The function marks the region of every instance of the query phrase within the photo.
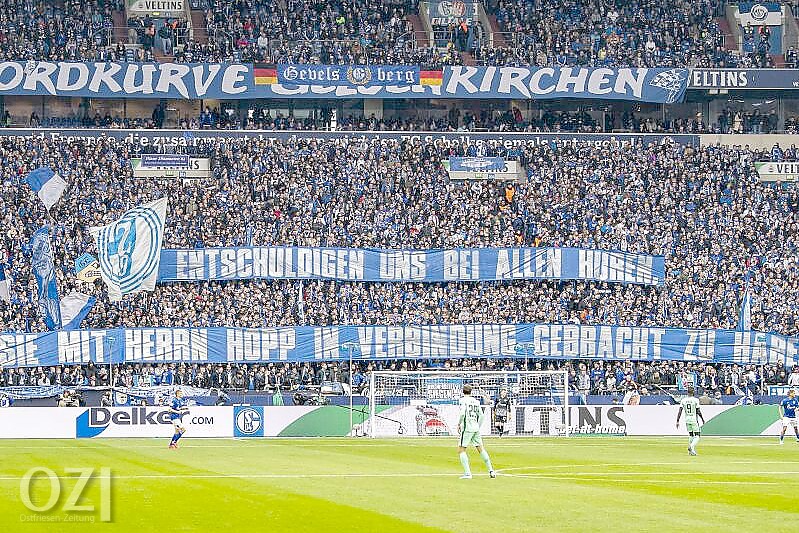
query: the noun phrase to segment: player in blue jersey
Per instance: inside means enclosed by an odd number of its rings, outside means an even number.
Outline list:
[[[169,415],[174,429],[174,433],[169,448],[174,450],[178,447],[177,443],[178,441],[186,431],[182,417],[188,413],[188,408],[186,400],[183,399],[183,394],[182,390],[178,389],[175,394],[175,398],[172,400]]]
[[[782,421],[782,431],[780,437],[780,444],[783,444],[786,431],[789,426],[793,428],[798,443],[799,441],[799,429],[797,426],[797,416],[796,412],[799,407],[799,399],[797,398],[795,389],[790,389],[788,393],[788,397],[782,401],[779,407],[780,414]]]

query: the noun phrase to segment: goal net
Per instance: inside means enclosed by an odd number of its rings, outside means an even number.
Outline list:
[[[485,414],[481,431],[484,435],[495,434],[526,436],[566,436],[568,432],[568,374],[564,371],[416,371],[407,372],[376,371],[371,374],[369,392],[369,419],[364,422],[363,433],[373,437],[421,436],[456,435],[459,417],[458,401],[462,396],[463,385],[469,384],[473,386],[472,396],[481,402]],[[497,398],[508,399],[497,404]]]

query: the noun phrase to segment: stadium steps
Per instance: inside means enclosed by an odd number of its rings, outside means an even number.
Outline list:
[[[467,66],[471,66],[475,65],[475,60],[473,55],[471,52],[463,51],[465,52],[461,52],[461,57],[463,65]]]
[[[729,22],[726,17],[717,17],[715,20],[719,26],[720,30],[724,36],[724,48],[728,50],[737,50],[738,48],[737,42],[734,34]]]
[[[507,48],[508,45],[500,29],[496,18],[494,14],[489,14],[488,17],[490,24],[490,31],[493,36],[493,48]]]
[[[165,55],[159,46],[154,46],[152,49],[152,53],[155,60],[159,63],[166,62],[170,62],[174,56],[169,56]]]
[[[774,64],[774,66],[780,68],[785,67],[785,58],[784,54],[771,54],[772,60]]]
[[[127,43],[127,30],[128,24],[125,12],[125,9],[121,10],[113,11],[112,16],[114,30],[113,34],[114,40],[114,44],[119,43]]]
[[[191,9],[191,21],[193,32],[193,37],[194,41],[200,44],[208,44],[208,36],[206,24],[205,12],[202,10]]]
[[[428,35],[425,29],[421,19],[417,14],[408,14],[406,17],[413,27],[413,31],[416,38],[417,47],[422,48],[426,48],[430,46]]]

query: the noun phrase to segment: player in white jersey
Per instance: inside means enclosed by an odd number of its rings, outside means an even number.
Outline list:
[[[463,387],[463,396],[459,401],[460,413],[458,426],[459,442],[458,450],[460,461],[464,469],[464,473],[461,479],[472,479],[468,456],[466,450],[469,445],[474,445],[485,463],[491,478],[496,477],[489,455],[483,447],[480,431],[484,416],[480,402],[471,396],[472,386],[466,383]]]
[[[697,456],[696,447],[700,439],[700,426],[698,419],[704,424],[705,422],[699,406],[701,402],[694,396],[695,392],[693,387],[689,385],[687,388],[688,395],[683,398],[680,402],[680,407],[678,411],[677,420],[676,424],[678,428],[682,412],[685,411],[686,415],[686,428],[689,434],[689,444],[688,451],[690,455]]]

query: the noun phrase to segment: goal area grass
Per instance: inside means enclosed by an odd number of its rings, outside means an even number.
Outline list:
[[[353,438],[287,439],[193,439],[187,434],[178,450],[167,450],[168,439],[0,440],[0,530],[10,532],[42,531],[201,532],[340,532],[446,531],[450,532],[613,531],[763,531],[785,527],[799,520],[799,445],[791,437],[780,447],[776,438],[702,438],[698,457],[688,457],[686,438],[588,437],[556,438],[487,438],[484,442],[500,475],[491,480],[475,451],[469,450],[474,479],[461,480],[454,438],[357,439]],[[94,507],[91,511],[64,510],[79,493],[75,506]],[[100,507],[104,501],[111,507],[104,522]],[[61,495],[45,511],[55,487]],[[110,468],[108,483],[103,482],[102,468]],[[23,476],[33,468],[38,470],[29,480]],[[84,469],[85,474],[67,473],[68,469]],[[91,473],[83,490],[77,485]]]

